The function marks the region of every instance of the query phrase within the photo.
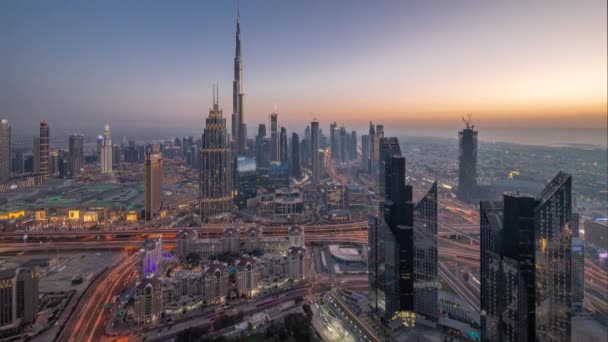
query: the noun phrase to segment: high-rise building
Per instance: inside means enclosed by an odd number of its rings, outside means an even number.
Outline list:
[[[229,147],[228,136],[226,128],[226,120],[223,116],[222,111],[219,107],[218,99],[214,91],[213,107],[209,111],[209,115],[206,119],[206,126],[203,133],[202,138],[200,181],[200,211],[201,219],[205,221],[209,220],[215,215],[232,211],[234,201],[233,188],[233,165],[234,160],[232,152]]]
[[[279,161],[280,156],[279,149],[278,123],[278,114],[276,113],[271,113],[270,116],[270,125],[272,145],[271,158],[272,161]]]
[[[299,179],[301,175],[300,156],[300,151],[299,136],[294,132],[292,133],[291,144],[290,173],[292,178]]]
[[[40,138],[41,137],[38,136],[34,137],[32,155],[33,155],[33,159],[32,172],[36,174],[40,174]]]
[[[339,154],[337,145],[337,141],[336,130],[337,126],[336,122],[333,122],[330,126],[330,144],[332,159],[334,160],[338,160],[339,158]]]
[[[7,120],[4,119],[0,121],[0,182],[8,181],[11,177],[12,165],[12,160],[11,131],[11,126],[9,125]]]
[[[156,153],[152,152],[147,152],[145,160],[145,170],[144,188],[145,195],[144,202],[145,220],[152,220],[160,211],[162,204],[161,192],[162,180],[162,154],[159,152]]]
[[[243,88],[243,82],[242,78],[243,74],[243,65],[241,48],[240,25],[240,14],[237,14],[237,18],[236,35],[235,34],[236,42],[234,64],[233,97],[232,131],[232,138],[234,142],[235,150],[235,154],[245,154],[247,138],[246,125],[244,119],[244,106],[243,101],[244,97]]]
[[[401,152],[398,139],[395,137],[386,138],[382,137],[384,138],[380,138],[378,148],[376,151],[379,158],[378,165],[378,182],[379,194],[380,198],[383,198],[385,194],[385,171],[386,169],[385,164],[390,161],[390,157],[394,155],[401,155]]]
[[[255,154],[256,164],[257,168],[266,167],[269,161],[265,156],[264,149],[264,141],[266,137],[266,124],[259,124],[258,129],[258,133],[255,139]]]
[[[239,209],[246,208],[248,199],[255,198],[257,194],[257,181],[256,162],[254,159],[242,156],[238,156],[236,162],[235,180],[237,192],[235,201]]]
[[[96,154],[97,162],[101,163],[102,146],[103,142],[103,137],[104,136],[100,135],[97,137],[96,144]]]
[[[349,152],[349,160],[355,160],[357,157],[357,138],[356,131],[352,130],[350,135]]]
[[[287,163],[288,161],[288,153],[287,134],[286,129],[285,127],[281,127],[280,131],[279,142],[279,160],[283,163]]]
[[[374,173],[374,169],[376,169],[372,166],[376,159],[375,155],[377,152],[375,149],[375,138],[376,134],[375,131],[375,127],[372,122],[370,122],[369,131],[369,155],[367,169],[368,169],[368,173],[373,175]]]
[[[81,172],[84,164],[84,149],[83,145],[84,141],[84,136],[81,134],[71,134],[69,137],[69,162],[70,176],[75,178],[77,174]]]
[[[482,341],[571,341],[572,289],[572,269],[571,210],[572,204],[570,175],[560,172],[542,191],[538,197],[534,197],[515,193],[504,194],[501,210],[501,203],[483,202],[480,207],[481,255],[481,279]],[[502,223],[500,215],[502,210]]]
[[[362,150],[361,162],[362,164],[361,169],[364,173],[369,171],[369,165],[368,167],[369,162],[370,144],[369,135],[363,135],[361,136],[362,142]]]
[[[437,194],[437,182],[435,181],[427,193],[420,200],[416,205],[414,209],[414,245],[415,249],[414,280],[414,307],[417,314],[423,316],[428,320],[437,322],[438,318],[438,292],[439,288],[438,275],[437,226],[437,215],[438,211]]]
[[[380,144],[381,139],[384,137],[384,130],[383,125],[376,125],[374,138],[373,141],[373,158],[371,163],[372,167],[371,167],[373,175],[378,175],[380,171],[379,166],[380,166],[379,161],[380,163],[381,158],[379,154]]]
[[[102,144],[101,149],[101,174],[112,174],[112,161],[113,163],[112,154],[113,152],[111,136],[109,124],[107,122],[104,129]]]
[[[459,152],[458,161],[459,159],[458,188],[457,195],[460,200],[470,202],[475,200],[477,191],[477,185],[476,181],[477,175],[477,154],[478,142],[477,138],[478,132],[474,130],[474,126],[470,119],[465,120],[465,128],[459,132]]]
[[[573,237],[572,240],[572,301],[574,313],[582,313],[584,310],[584,290],[585,286],[584,282],[585,276],[584,270],[585,268],[584,263],[585,259],[584,244],[583,240],[577,237]]]
[[[50,173],[49,162],[50,140],[50,131],[48,123],[45,121],[40,121],[40,137],[39,148],[38,163],[39,171],[45,181],[49,177]]]
[[[383,324],[387,324],[396,319],[401,319],[404,324],[410,326],[415,325],[414,284],[415,279],[414,268],[414,229],[413,225],[414,209],[412,201],[412,187],[405,184],[405,158],[398,155],[392,155],[385,163],[385,192],[384,202],[380,207],[379,215],[370,215],[369,228],[369,239],[370,253],[368,265],[369,269],[369,296],[368,301],[372,315]]]
[[[348,158],[347,159],[348,147],[348,140],[350,137],[347,133],[345,128],[346,127],[342,126],[339,131],[339,135],[338,144],[339,155],[338,160],[342,162],[345,162]]]
[[[317,186],[319,185],[321,174],[320,176],[321,168],[320,170],[319,145],[319,123],[316,121],[311,121],[311,154],[312,176],[312,185]]]
[[[40,276],[35,266],[31,267],[27,263],[13,267],[5,267],[0,270],[0,303],[0,331],[17,331],[21,328],[23,324],[32,324],[36,321],[38,310],[38,285]]]
[[[143,244],[141,250],[140,248],[142,263],[142,275],[144,278],[148,278],[160,275],[161,274],[160,265],[162,253],[162,239],[146,239]]]

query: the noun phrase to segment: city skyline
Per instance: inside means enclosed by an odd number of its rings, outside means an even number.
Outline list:
[[[266,120],[276,103],[283,125],[291,130],[330,113],[338,123],[363,128],[371,115],[383,115],[383,123],[395,126],[418,126],[458,127],[460,114],[472,112],[480,127],[606,127],[606,4],[601,2],[569,3],[499,4],[468,1],[456,5],[414,2],[371,5],[357,1],[347,8],[338,4],[242,3],[240,8],[245,83],[257,86],[247,88],[247,121],[251,128]],[[230,105],[236,4],[227,2],[219,4],[189,3],[181,7],[150,3],[142,14],[137,4],[3,4],[4,37],[8,58],[0,67],[7,80],[1,86],[1,112],[11,123],[15,136],[32,130],[22,118],[51,121],[57,132],[85,117],[100,127],[108,120],[115,126],[158,128],[165,125],[202,127],[210,83],[220,83],[219,103]]]

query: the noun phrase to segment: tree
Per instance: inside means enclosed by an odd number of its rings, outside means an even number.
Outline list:
[[[305,313],[307,318],[309,322],[312,320],[313,314],[312,310],[309,304],[307,303],[306,303],[302,305],[302,308]]]

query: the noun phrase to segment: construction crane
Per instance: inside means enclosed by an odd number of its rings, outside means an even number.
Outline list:
[[[463,122],[465,125],[466,129],[474,129],[475,126],[472,120],[472,115],[470,112],[465,120],[465,116],[461,117]]]

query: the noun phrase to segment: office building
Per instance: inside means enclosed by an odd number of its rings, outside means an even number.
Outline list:
[[[271,136],[270,136],[272,143],[270,160],[275,161],[279,161],[280,157],[279,148],[278,123],[278,114],[276,113],[271,113],[270,116],[270,124]]]
[[[373,140],[373,150],[372,148],[373,154],[371,172],[374,176],[379,174],[380,170],[379,165],[380,167],[379,161],[380,163],[381,158],[379,154],[380,144],[381,141],[384,136],[384,130],[383,125],[376,125],[375,132]]]
[[[233,188],[233,166],[234,158],[232,152],[229,147],[228,136],[226,128],[226,121],[219,106],[217,95],[214,93],[213,107],[209,111],[209,115],[206,119],[206,125],[202,137],[202,142],[200,170],[200,211],[201,219],[208,222],[212,217],[223,213],[227,213],[232,210],[234,201]]]
[[[355,160],[357,157],[357,138],[356,131],[352,130],[350,135],[349,152],[349,160]]]
[[[84,164],[84,136],[81,134],[71,134],[69,137],[69,171],[70,177],[76,177],[80,173],[83,168]]]
[[[239,209],[243,209],[247,207],[247,200],[250,199],[255,198],[257,194],[257,180],[256,161],[252,158],[241,156],[237,156],[236,166],[235,181],[237,190],[236,199],[236,203]]]
[[[162,205],[161,191],[162,181],[162,154],[158,152],[157,153],[147,152],[145,160],[145,171],[144,188],[145,195],[144,202],[145,220],[151,220],[158,215]]]
[[[517,193],[505,193],[502,202],[482,202],[480,207],[481,253],[481,287],[482,291],[481,306],[482,327],[481,332],[482,341],[571,341],[572,287],[572,269],[571,210],[572,206],[571,187],[572,181],[570,175],[560,172],[542,191],[538,197],[534,197]]]
[[[103,137],[104,136],[100,135],[97,137],[96,144],[96,158],[97,162],[101,163],[101,154],[103,141]]]
[[[266,166],[269,161],[265,156],[264,149],[264,140],[267,134],[266,131],[266,124],[259,124],[258,129],[258,133],[255,139],[255,154],[256,164],[258,168]]]
[[[572,240],[572,302],[574,313],[576,314],[584,312],[584,296],[585,282],[584,284],[585,276],[585,260],[584,241],[577,237],[573,237]]]
[[[369,135],[362,135],[361,138],[362,142],[361,169],[362,171],[366,173],[370,170],[368,164],[369,164],[370,144]]]
[[[381,323],[387,325],[394,320],[400,320],[402,324],[409,327],[414,326],[416,317],[415,313],[414,290],[415,275],[414,258],[414,207],[412,201],[412,187],[405,184],[405,158],[399,155],[392,155],[385,160],[385,190],[384,202],[380,207],[379,214],[370,216],[369,221],[369,240],[370,252],[368,265],[369,277],[369,296],[368,301],[372,315]]]
[[[50,131],[48,123],[45,121],[40,121],[40,133],[38,163],[39,172],[45,181],[50,175],[49,161],[50,141]]]
[[[375,153],[377,153],[375,150],[375,144],[374,146],[375,136],[375,127],[372,122],[370,122],[369,131],[369,151],[368,164],[367,169],[369,174],[373,174],[373,169],[372,165],[376,159],[375,158]]]
[[[291,151],[290,166],[289,168],[291,177],[297,180],[301,177],[300,154],[300,146],[298,134],[293,131],[291,141]]]
[[[319,151],[319,124],[316,120],[311,123],[311,149],[312,181],[312,185],[316,187],[319,185],[321,174]]]
[[[438,292],[439,288],[438,269],[437,226],[438,203],[437,198],[438,193],[437,188],[437,182],[435,181],[427,192],[416,205],[414,209],[414,246],[415,250],[414,257],[414,307],[416,314],[421,316],[430,321],[436,322],[438,319]]]
[[[280,131],[279,142],[279,161],[284,162],[282,163],[288,164],[288,153],[287,134],[286,129],[285,127],[281,127]]]
[[[338,160],[339,158],[336,131],[337,126],[336,122],[333,122],[330,126],[330,144],[332,159],[334,160]]]
[[[458,158],[459,164],[457,198],[466,202],[474,201],[477,196],[477,170],[477,159],[478,139],[477,141],[478,132],[474,130],[474,126],[470,119],[465,120],[465,128],[458,133],[459,143],[459,154]]]
[[[5,267],[0,270],[0,336],[8,336],[21,332],[24,326],[32,324],[36,321],[39,306],[38,299],[38,285],[40,276],[35,266],[30,268],[27,264]]]
[[[236,154],[241,155],[245,154],[247,138],[246,125],[244,119],[244,105],[243,101],[244,97],[243,88],[243,82],[242,78],[243,74],[243,64],[241,47],[240,26],[240,15],[237,15],[237,21],[235,41],[236,45],[235,49],[234,68],[233,93],[232,131],[231,132]]]
[[[401,152],[398,139],[394,137],[386,138],[382,137],[379,141],[377,152],[378,157],[379,155],[378,168],[378,193],[381,199],[385,194],[385,171],[386,169],[385,164],[390,161],[390,157],[394,155],[401,155]]]
[[[102,144],[101,149],[101,174],[111,174],[112,172],[113,159],[112,156],[113,151],[112,142],[109,124],[107,122],[104,128]]]
[[[153,324],[160,320],[163,311],[162,294],[163,287],[161,281],[155,277],[145,278],[136,286],[134,296],[133,294],[134,304],[134,316],[136,324]]]
[[[32,172],[36,174],[40,174],[40,138],[41,137],[38,136],[34,137],[32,155],[33,158],[32,163]]]
[[[4,119],[0,121],[0,182],[5,182],[11,178],[12,166],[12,157],[11,134],[11,126],[9,125],[7,120]]]

